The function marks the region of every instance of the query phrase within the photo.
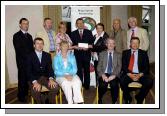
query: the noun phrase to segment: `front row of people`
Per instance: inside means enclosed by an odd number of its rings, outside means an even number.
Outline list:
[[[81,91],[82,83],[77,74],[77,65],[75,57],[71,51],[68,51],[69,47],[69,43],[63,40],[60,44],[60,48],[61,52],[58,53],[54,58],[52,63],[50,54],[43,51],[44,43],[43,38],[36,38],[34,41],[34,45],[35,51],[30,54],[27,61],[27,74],[29,78],[31,90],[32,95],[37,102],[38,103],[42,103],[43,99],[44,99],[41,94],[42,85],[43,86],[50,90],[48,94],[49,98],[49,103],[55,103],[55,96],[58,92],[59,86],[61,87],[66,97],[67,103],[71,104],[75,103],[76,104],[84,103],[83,97]],[[108,38],[106,42],[107,50],[105,50],[99,54],[99,59],[97,67],[98,78],[99,86],[98,84],[99,92],[99,104],[103,103],[102,99],[107,89],[108,84],[110,84],[112,100],[112,104],[116,103],[118,97],[119,81],[122,91],[123,89],[123,96],[126,103],[131,103],[132,99],[129,93],[130,91],[128,87],[129,82],[138,81],[143,85],[140,91],[136,96],[137,102],[141,104],[152,86],[153,82],[149,77],[149,62],[147,54],[145,51],[139,49],[140,40],[136,37],[132,37],[131,42],[130,40],[131,49],[124,51],[122,55],[114,50],[116,46],[115,47],[115,42],[113,38]],[[57,77],[55,81],[54,75]]]

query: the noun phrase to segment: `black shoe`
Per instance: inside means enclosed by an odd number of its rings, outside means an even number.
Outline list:
[[[19,101],[25,103],[28,101],[26,99],[22,97],[23,98],[18,98]]]
[[[85,90],[89,90],[89,86],[84,86]]]
[[[99,99],[98,102],[98,104],[103,104],[101,99]]]
[[[131,98],[127,100],[125,100],[125,104],[131,104],[132,100],[132,98]]]

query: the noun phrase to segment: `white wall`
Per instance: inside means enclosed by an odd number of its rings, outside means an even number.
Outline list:
[[[9,76],[9,82],[10,84],[14,84],[17,83],[17,69],[15,56],[15,52],[13,44],[13,34],[19,31],[19,20],[23,17],[27,18],[29,21],[29,32],[33,37],[34,38],[36,32],[40,30],[41,30],[42,26],[43,18],[43,6],[38,5],[7,5],[5,8],[5,46],[7,65]]]
[[[111,8],[111,21],[113,21],[113,19],[118,18],[121,20],[121,25],[123,29],[128,29],[128,27],[127,23],[128,25],[127,20],[128,20],[127,11],[128,8],[127,5],[112,5]]]

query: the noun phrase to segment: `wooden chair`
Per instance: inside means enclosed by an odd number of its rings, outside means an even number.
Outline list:
[[[133,91],[132,89],[132,91],[133,99],[136,94],[136,89],[140,89],[142,86],[142,84],[138,82],[132,82],[128,84],[128,87],[134,89]],[[123,93],[120,87],[119,92],[119,103],[122,104],[123,98]],[[143,104],[145,104],[145,100],[144,98]],[[136,99],[135,102],[136,104]]]
[[[49,90],[44,86],[42,86],[41,92],[42,94],[46,94],[51,90]],[[33,97],[31,95],[31,104],[34,104],[35,102]],[[57,95],[55,96],[56,104],[58,103],[58,96]]]

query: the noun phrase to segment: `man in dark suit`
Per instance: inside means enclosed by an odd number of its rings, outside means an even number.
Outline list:
[[[43,103],[43,99],[45,99],[41,97],[41,93],[40,92],[42,88],[42,86],[44,86],[48,89],[50,90],[48,96],[49,94],[49,103],[55,103],[55,97],[58,91],[58,84],[55,82],[54,77],[54,72],[52,68],[52,66],[51,55],[48,53],[43,51],[44,42],[42,38],[36,38],[35,37],[34,42],[35,51],[31,53],[28,57],[27,64],[28,64],[27,69],[27,73],[31,86],[31,93],[34,98],[37,102],[38,103]]]
[[[32,52],[34,50],[33,47],[33,40],[31,35],[27,32],[28,30],[29,25],[29,21],[25,18],[21,18],[23,19],[20,19],[19,25],[20,27],[20,31],[19,31],[13,35],[13,43],[15,50],[16,56],[16,60],[18,71],[18,92],[17,96],[19,101],[24,102],[28,101],[27,100],[28,90],[28,83],[26,73],[26,68],[25,70],[26,65],[26,61],[28,54]]]
[[[106,41],[107,50],[104,51],[99,54],[99,60],[98,64],[97,69],[99,79],[99,85],[98,90],[99,94],[98,94],[99,99],[98,103],[101,104],[102,104],[102,98],[104,94],[105,94],[107,90],[108,84],[110,84],[110,89],[112,98],[112,102],[113,104],[116,103],[118,96],[118,80],[121,69],[121,54],[114,50],[115,46],[115,42],[113,38],[108,38]]]
[[[122,75],[120,79],[120,84],[123,91],[123,95],[124,97],[125,103],[131,103],[132,99],[129,92],[130,92],[130,89],[128,88],[128,84],[134,81],[137,81],[142,84],[142,88],[141,88],[139,93],[135,96],[136,99],[138,104],[141,104],[151,88],[153,83],[153,80],[149,78],[149,61],[148,57],[147,52],[140,49],[139,50],[140,41],[138,37],[132,37],[130,43],[130,45],[131,49],[123,51],[122,58],[122,70],[121,75]]]
[[[84,29],[84,23],[82,18],[78,18],[76,21],[76,25],[78,29],[72,32],[71,35],[71,39],[73,43],[74,49],[74,54],[76,58],[78,70],[77,74],[80,78],[83,84],[85,89],[89,89],[90,83],[90,67],[91,53],[90,48],[92,48],[93,41],[93,37],[92,32],[86,29]],[[84,43],[84,46],[80,46],[80,44],[81,44]],[[84,78],[84,83],[83,80],[83,76]]]

